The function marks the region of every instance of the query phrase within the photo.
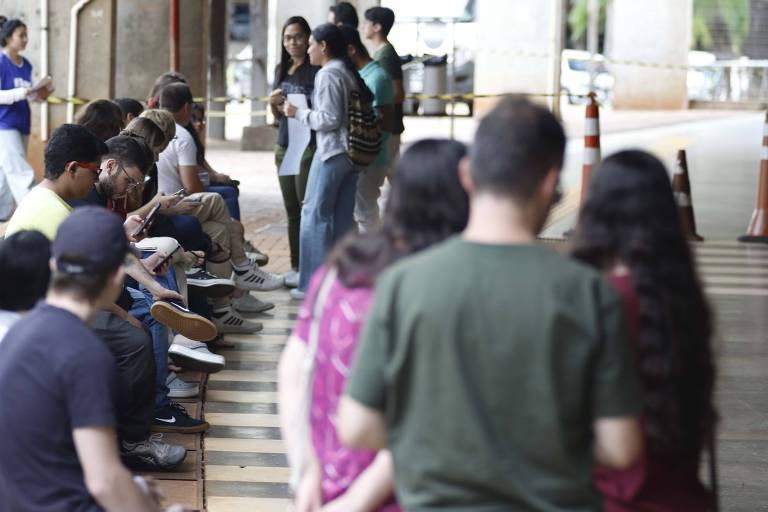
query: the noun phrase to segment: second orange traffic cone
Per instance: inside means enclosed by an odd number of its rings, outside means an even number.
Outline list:
[[[583,204],[589,185],[592,171],[599,163],[601,159],[600,140],[599,105],[596,100],[596,94],[592,91],[589,95],[589,103],[586,107],[585,117],[584,150],[581,187],[580,205]]]
[[[768,111],[766,115],[763,132],[757,202],[749,223],[746,233],[737,239],[742,242],[768,242]]]
[[[701,236],[697,234],[688,171],[686,154],[686,150],[679,150],[677,154],[677,159],[672,181],[672,187],[676,203],[677,203],[681,226],[686,237],[692,241],[701,241],[705,240]]]

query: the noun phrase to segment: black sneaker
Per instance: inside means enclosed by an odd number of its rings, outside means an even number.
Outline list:
[[[205,421],[196,419],[189,416],[185,408],[176,402],[172,402],[169,406],[156,409],[153,420],[152,430],[158,432],[181,433],[198,433],[206,431],[210,425]]]
[[[127,467],[136,470],[165,471],[174,469],[185,459],[186,453],[186,449],[182,446],[169,444],[162,441],[162,433],[151,434],[148,439],[135,443],[130,443],[125,441],[121,441],[121,457]]]
[[[209,297],[216,298],[227,296],[233,293],[235,289],[235,284],[231,279],[219,278],[200,268],[194,268],[186,273],[187,285],[198,288]]]

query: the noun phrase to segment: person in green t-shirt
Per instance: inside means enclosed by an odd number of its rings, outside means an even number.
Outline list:
[[[389,176],[390,181],[399,156],[400,144],[400,137],[404,130],[403,119],[403,103],[405,96],[402,67],[400,59],[395,49],[388,39],[388,35],[394,24],[395,18],[394,12],[390,9],[385,7],[371,7],[364,12],[365,20],[361,29],[363,36],[371,41],[375,51],[373,58],[387,73],[392,81],[394,92],[394,115],[392,132],[387,142],[389,153]]]
[[[394,113],[394,90],[388,74],[377,62],[372,59],[362,42],[358,31],[350,26],[342,26],[340,29],[347,45],[348,56],[357,69],[363,80],[374,96],[373,105],[376,109],[379,116],[382,135],[382,146],[377,159],[373,163],[362,169],[357,183],[354,216],[360,232],[369,232],[380,224],[380,219],[378,202],[383,184],[389,168],[389,154],[387,143],[393,129]]]
[[[390,449],[394,460],[397,501],[408,511],[471,510],[601,511],[601,500],[592,483],[591,472],[595,462],[622,470],[634,464],[643,447],[638,415],[641,409],[620,298],[598,272],[534,243],[556,198],[565,145],[563,129],[551,112],[522,98],[506,98],[479,123],[470,159],[463,161],[459,175],[470,196],[470,222],[462,235],[396,264],[379,279],[372,310],[362,336],[346,392],[339,409],[338,428],[342,441],[352,448]]]

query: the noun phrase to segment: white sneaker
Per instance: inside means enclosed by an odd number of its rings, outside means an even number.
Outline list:
[[[281,276],[267,272],[254,265],[247,270],[240,270],[234,269],[233,274],[233,280],[238,288],[251,291],[271,291],[281,288],[284,284],[284,280]]]
[[[289,294],[292,299],[299,300],[303,300],[305,297],[305,292],[301,291],[297,288],[295,288],[290,290]]]
[[[212,317],[214,323],[221,334],[251,334],[262,330],[264,326],[260,323],[250,321],[245,319],[230,305],[223,308],[213,310]]]
[[[276,306],[273,303],[262,301],[248,293],[247,293],[240,297],[232,299],[232,306],[238,311],[242,313],[262,313],[272,309]]]
[[[166,381],[166,385],[169,389],[168,396],[170,398],[191,398],[196,397],[199,393],[199,385],[196,383],[184,382],[176,373],[170,372]]]
[[[175,364],[187,370],[198,371],[205,373],[215,373],[223,369],[225,364],[225,359],[223,356],[211,353],[208,349],[205,343],[193,341],[181,335],[176,335],[168,351],[168,355]]]
[[[297,271],[292,270],[282,275],[285,282],[285,286],[288,288],[298,288],[300,275]]]

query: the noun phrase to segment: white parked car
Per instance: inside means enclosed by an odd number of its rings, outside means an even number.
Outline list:
[[[584,99],[578,97],[588,94],[590,90],[590,75],[593,64],[595,68],[594,92],[596,92],[598,101],[604,104],[612,102],[614,79],[605,66],[605,58],[600,54],[595,54],[593,60],[589,52],[578,50],[564,50],[562,54],[561,67],[561,92],[568,95],[568,99],[571,104],[584,102]]]

